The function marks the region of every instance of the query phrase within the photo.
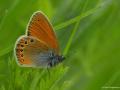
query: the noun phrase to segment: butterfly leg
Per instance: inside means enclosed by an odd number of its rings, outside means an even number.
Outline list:
[[[50,77],[49,65],[47,65],[47,70],[49,75],[49,79]]]

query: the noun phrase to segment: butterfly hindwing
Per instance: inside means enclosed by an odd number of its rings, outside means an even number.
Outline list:
[[[32,36],[37,38],[45,42],[50,48],[55,49],[56,53],[59,53],[59,48],[55,33],[54,32],[52,26],[49,22],[47,18],[44,14],[40,12],[36,12],[31,18],[30,22],[29,22],[28,26],[27,30],[28,28],[27,34],[28,36]]]
[[[49,49],[47,45],[45,45],[47,44],[41,41],[36,38],[29,36],[21,36],[16,43],[16,45],[15,50],[18,61],[19,64],[23,66],[33,67],[36,66],[41,66],[42,68],[42,65],[47,66],[48,62],[49,62],[48,59],[47,55],[49,51]],[[41,57],[43,56],[46,56],[46,58]]]

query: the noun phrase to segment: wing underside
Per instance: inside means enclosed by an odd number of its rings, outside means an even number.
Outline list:
[[[40,41],[37,39],[33,37],[27,36],[23,36],[19,38],[16,44],[16,48],[15,49],[16,51],[17,61],[20,65],[25,66],[31,67],[38,66],[42,67],[47,65],[49,62],[48,57],[47,53],[48,54],[49,49],[48,47],[44,42]]]
[[[59,48],[56,36],[53,30],[52,26],[45,15],[44,14],[40,12],[36,12],[32,17],[28,25],[28,29],[27,34],[28,36],[32,36],[37,38],[45,42],[49,47],[54,49],[56,52],[57,53],[59,53]]]

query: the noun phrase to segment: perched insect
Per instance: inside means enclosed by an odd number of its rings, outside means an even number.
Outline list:
[[[16,59],[19,65],[27,67],[39,67],[46,68],[46,67],[48,68],[56,65],[64,60],[64,57],[60,54],[59,47],[56,36],[53,30],[52,26],[45,15],[41,12],[35,12],[31,18],[28,24],[27,30],[26,31],[26,35],[20,36],[16,42],[15,47],[15,53]]]

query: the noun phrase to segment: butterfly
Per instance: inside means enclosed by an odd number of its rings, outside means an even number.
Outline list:
[[[17,63],[21,66],[28,67],[41,67],[43,68],[48,67],[46,68],[52,67],[63,61],[66,58],[60,54],[59,45],[56,37],[55,32],[54,32],[51,24],[47,18],[42,12],[38,11],[33,14],[28,24],[26,32],[26,35],[20,36],[16,42],[15,47],[15,54]]]

